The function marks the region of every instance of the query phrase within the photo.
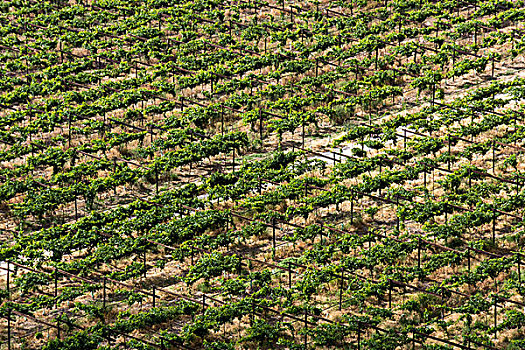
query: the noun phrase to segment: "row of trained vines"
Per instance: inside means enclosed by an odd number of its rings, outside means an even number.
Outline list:
[[[2,0],[0,10],[0,349],[429,349],[525,349],[525,166],[525,59],[525,2],[521,0],[386,0],[308,1],[270,0]]]

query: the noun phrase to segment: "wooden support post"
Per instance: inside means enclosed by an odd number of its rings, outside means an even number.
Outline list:
[[[291,263],[289,260],[288,265],[288,271],[289,269],[288,279],[289,289],[291,289],[292,283],[292,275],[291,271],[292,271],[291,267]]]
[[[224,107],[225,106],[221,105],[221,132],[224,137]]]
[[[56,267],[55,266],[54,273],[54,293],[55,303],[55,307],[57,307],[58,303],[56,299],[57,299],[58,293],[57,294],[58,288],[58,271]]]
[[[7,298],[9,301],[10,297],[10,263],[11,262],[7,261],[7,269],[6,284]]]
[[[143,258],[143,264],[144,274],[144,278],[148,277],[147,276],[147,251],[145,247]]]
[[[75,194],[74,204],[75,218],[76,221],[78,218],[78,213],[77,198]]]
[[[251,311],[250,326],[252,326],[254,321],[255,313],[255,302],[253,298],[252,300],[252,304],[251,302],[252,306]]]
[[[368,104],[369,120],[369,124],[371,127],[372,123],[372,115],[371,117],[372,109],[372,102],[371,91],[369,91],[369,99]]]
[[[518,276],[519,288],[521,288],[521,254],[519,253],[517,253],[517,260],[518,272]]]
[[[359,321],[358,322],[357,336],[358,350],[361,350],[361,325]]]
[[[116,158],[113,158],[113,173],[115,174],[117,170],[117,163]],[[114,193],[114,195],[117,196],[117,186],[115,186],[113,187]]]
[[[308,322],[307,315],[308,317],[307,308],[305,307],[304,321],[305,323],[304,327],[306,331],[308,327]],[[304,337],[304,346],[306,350],[307,348],[307,332],[305,332]]]
[[[388,282],[389,286],[389,299],[388,301],[389,305],[389,309],[393,308],[392,307],[392,282],[389,278]]]
[[[7,342],[8,346],[8,350],[10,350],[12,349],[11,342],[11,309],[9,306],[7,309],[7,314],[8,332],[7,336],[8,338]]]
[[[470,274],[471,268],[471,260],[470,247],[467,247],[467,259],[468,271]]]
[[[305,146],[305,124],[304,115],[302,112],[301,116],[302,120],[302,148],[306,147]]]
[[[350,224],[353,225],[354,213],[354,199],[353,190],[351,193],[351,200],[350,217]]]
[[[498,297],[494,296],[494,329],[495,331],[494,335],[495,339],[497,336],[497,328],[496,330],[497,322],[497,298]]]
[[[272,253],[275,258],[276,242],[276,230],[275,223],[275,219],[273,216],[272,221],[272,235],[273,249],[273,253]]]
[[[492,243],[495,244],[496,238],[496,214],[494,206],[492,209]]]
[[[68,114],[68,148],[72,147],[71,146],[71,118]]]
[[[236,171],[235,170],[235,147],[232,147],[232,172]]]
[[[260,139],[262,142],[263,138],[263,118],[262,109],[259,109],[259,127]]]
[[[155,176],[155,187],[156,195],[160,194],[159,193],[158,178],[158,169],[157,164],[156,162],[154,166]]]
[[[106,119],[106,112],[104,109],[103,116],[102,132],[104,136],[105,137]]]
[[[342,308],[342,300],[343,294],[344,276],[344,267],[341,267],[341,274],[340,285],[339,302],[339,309],[341,312]]]
[[[105,276],[103,278],[103,309],[107,308],[106,307],[107,296],[106,287],[107,280]]]
[[[380,159],[379,164],[379,175],[383,174],[382,173],[382,163]],[[378,193],[380,197],[382,193],[381,188],[382,187],[379,187],[378,192]]]
[[[400,223],[399,216],[397,215],[399,204],[399,197],[396,193],[396,221],[397,221],[396,226],[398,233],[400,229]]]
[[[449,133],[448,135],[448,168],[449,172],[451,168],[451,138]]]
[[[152,293],[152,300],[153,308],[157,307],[156,306],[156,290],[155,286],[153,286]]]
[[[514,116],[514,134],[516,134],[517,130],[517,118],[518,117]],[[514,145],[516,145],[516,138],[514,138]]]
[[[308,195],[308,185],[305,181],[304,186],[304,196],[307,197]]]
[[[421,239],[422,238],[418,237],[418,249],[417,253],[418,259],[418,270],[422,269],[421,268]]]

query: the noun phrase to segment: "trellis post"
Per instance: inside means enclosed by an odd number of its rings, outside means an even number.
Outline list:
[[[494,176],[495,174],[495,140],[492,140],[492,172]]]
[[[153,286],[152,293],[152,300],[153,308],[157,307],[156,306],[156,290],[155,286]]]
[[[392,282],[389,278],[388,282],[389,286],[389,302],[388,300],[389,305],[389,309],[393,308],[392,307]]]
[[[232,172],[236,171],[235,170],[235,148],[236,147],[232,146]]]
[[[7,271],[6,282],[7,298],[9,301],[10,297],[10,263],[11,262],[7,261]]]
[[[497,335],[497,327],[496,329],[497,323],[497,298],[498,297],[494,296],[494,336],[496,339]]]
[[[451,138],[449,133],[448,135],[448,168],[449,172],[451,168]]]
[[[495,209],[493,206],[492,211],[492,243],[495,244],[496,236],[495,238],[496,232],[496,216]]]
[[[68,115],[68,148],[72,147],[71,146],[71,118],[69,114]]]
[[[260,139],[262,142],[263,138],[263,118],[262,109],[259,109],[259,127]]]
[[[291,263],[289,260],[288,265],[288,273],[289,271],[288,275],[288,279],[289,289],[291,289],[292,281],[292,274]]]
[[[105,276],[103,278],[103,309],[107,308],[106,307],[106,302],[107,298],[106,287],[107,280]]]
[[[55,307],[57,307],[58,303],[57,299],[58,293],[57,294],[58,280],[58,271],[56,267],[55,266],[54,273],[54,293],[55,303]]]
[[[519,253],[517,253],[517,258],[518,274],[518,278],[519,288],[521,288],[521,254]]]
[[[12,349],[11,344],[11,309],[12,308],[8,307],[7,312],[8,333],[8,342],[7,340],[8,346],[8,350],[10,350]]]
[[[147,276],[147,252],[146,248],[144,248],[143,263],[144,274],[144,278],[148,277]]]
[[[471,260],[470,247],[467,247],[467,259],[468,271],[470,274],[471,268]]]
[[[307,347],[307,340],[308,340],[307,336],[308,322],[307,318],[308,314],[307,312],[307,308],[305,307],[304,321],[305,323],[304,329],[305,329],[304,338],[304,342],[305,350]]]
[[[302,147],[304,150],[305,144],[305,126],[304,113],[301,113],[302,125]]]
[[[60,316],[58,316],[56,321],[57,323],[57,339],[59,340],[61,339],[61,335],[60,320]]]
[[[343,310],[342,309],[342,299],[343,293],[344,275],[344,267],[341,267],[341,274],[340,285],[339,302],[339,311]]]
[[[155,180],[155,188],[156,194],[157,196],[159,192],[158,179],[158,167],[156,162],[154,166]]]
[[[418,270],[422,269],[421,268],[421,239],[422,238],[418,237],[418,249],[417,253],[418,259]]]
[[[275,221],[275,217],[272,217],[272,233],[273,251],[273,255],[275,258],[276,242],[276,232]]]
[[[350,219],[350,224],[353,225],[354,213],[354,195],[352,190],[351,192],[351,198]]]
[[[221,132],[224,137],[224,107],[225,106],[221,105]]]
[[[396,226],[398,233],[400,229],[400,223],[399,216],[397,215],[399,204],[399,196],[400,195],[396,194]]]
[[[361,325],[359,321],[358,322],[357,336],[358,350],[361,350]]]

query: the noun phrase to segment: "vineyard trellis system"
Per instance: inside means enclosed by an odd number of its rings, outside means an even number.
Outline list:
[[[522,164],[525,148],[523,56],[525,5],[522,1],[317,1],[205,0],[190,2],[171,0],[4,0],[0,5],[0,235],[0,349],[278,349],[519,349],[525,347],[525,301],[523,297],[525,174]]]

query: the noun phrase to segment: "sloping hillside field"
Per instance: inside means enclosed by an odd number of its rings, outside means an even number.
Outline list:
[[[525,1],[346,0],[340,1],[237,0],[1,0],[0,5],[0,349],[88,350],[93,349],[385,349],[466,350],[525,349],[525,107]]]

